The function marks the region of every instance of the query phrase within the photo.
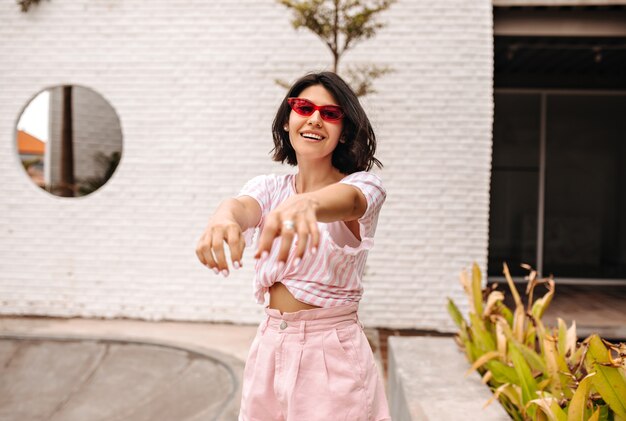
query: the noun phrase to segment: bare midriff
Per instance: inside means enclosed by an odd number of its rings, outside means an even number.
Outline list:
[[[305,303],[298,300],[294,297],[284,284],[276,281],[269,289],[270,299],[269,308],[280,310],[281,314],[287,312],[296,312],[302,310],[317,308],[321,307]]]

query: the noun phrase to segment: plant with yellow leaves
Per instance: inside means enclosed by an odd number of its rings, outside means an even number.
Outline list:
[[[509,273],[508,266],[504,263],[504,273],[516,307],[512,312],[504,303],[504,293],[496,289],[496,284],[483,290],[481,270],[473,263],[471,277],[464,270],[459,277],[470,302],[469,322],[464,319],[455,303],[448,297],[448,311],[460,330],[455,338],[472,365],[467,375],[476,369],[495,394],[484,406],[497,399],[515,421],[597,421],[601,420],[626,421],[626,344],[611,344],[595,334],[578,343],[575,322],[568,328],[563,320],[558,318],[558,326],[551,329],[545,326],[541,320],[555,293],[555,283],[553,277],[538,279],[536,271],[527,265],[521,265],[530,271],[526,291],[528,298],[526,309]],[[533,294],[537,285],[546,285],[547,293],[533,302]]]

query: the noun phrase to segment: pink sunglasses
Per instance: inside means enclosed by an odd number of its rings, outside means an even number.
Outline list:
[[[287,99],[287,101],[293,111],[302,116],[310,116],[317,110],[319,110],[321,118],[325,121],[333,123],[340,121],[344,115],[342,108],[340,106],[330,105],[319,106],[306,99],[292,97]]]

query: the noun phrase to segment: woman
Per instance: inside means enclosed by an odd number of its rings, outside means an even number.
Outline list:
[[[386,196],[380,178],[368,171],[374,164],[383,167],[375,157],[376,139],[368,119],[355,94],[339,76],[330,72],[305,75],[292,86],[278,109],[272,128],[275,146],[273,160],[297,166],[298,174],[278,175],[261,175],[249,180],[236,198],[223,201],[210,219],[196,250],[199,260],[218,274],[229,275],[223,244],[228,243],[233,268],[240,268],[244,245],[250,245],[256,228],[260,231],[256,253],[254,292],[258,304],[265,304],[265,293],[269,292],[269,304],[265,309],[266,316],[259,326],[245,365],[239,421],[303,421],[324,420],[373,421],[390,420],[383,382],[378,373],[372,353],[357,314],[358,304],[363,292],[361,282],[368,250],[372,247],[379,212]]]

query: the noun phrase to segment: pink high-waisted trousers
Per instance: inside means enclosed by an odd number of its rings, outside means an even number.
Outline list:
[[[265,308],[266,317],[259,325],[245,364],[239,421],[391,421],[383,381],[379,375],[373,354],[357,315],[358,302],[345,305],[327,308],[317,308],[282,314],[276,309]]]

